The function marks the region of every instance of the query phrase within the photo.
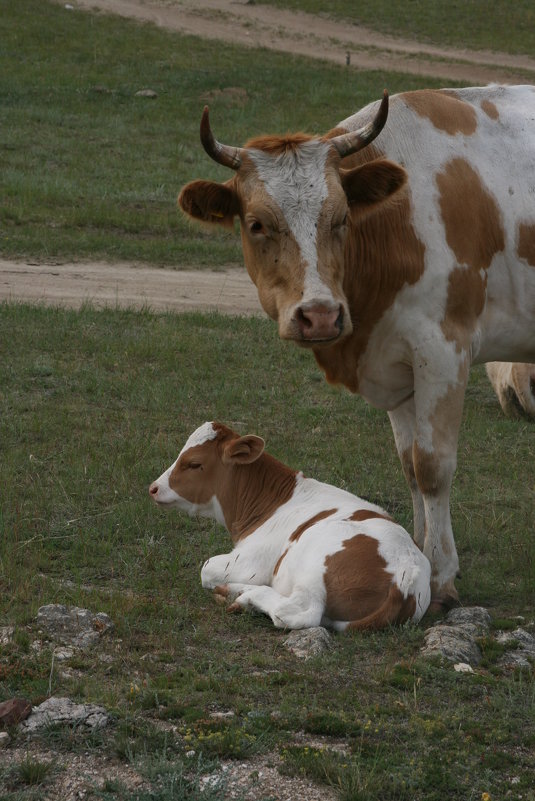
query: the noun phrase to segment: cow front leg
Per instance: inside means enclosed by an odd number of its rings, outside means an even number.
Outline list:
[[[431,563],[431,579],[432,609],[445,608],[458,604],[458,595],[454,582],[460,568],[452,529],[450,511],[450,493],[457,460],[457,443],[462,414],[468,369],[468,363],[466,358],[458,368],[455,379],[448,384],[443,381],[437,381],[435,376],[423,376],[423,380],[416,382],[416,429],[413,447],[413,464],[416,481],[422,494],[425,517],[425,535],[423,551]]]
[[[413,457],[413,448],[415,439],[416,421],[414,396],[395,409],[389,412],[389,416],[394,435],[396,447],[406,480],[411,493],[413,508],[413,530],[414,540],[420,549],[423,550],[425,539],[425,511],[423,497],[416,479]]]

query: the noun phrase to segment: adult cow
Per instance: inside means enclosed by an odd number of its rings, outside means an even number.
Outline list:
[[[401,462],[412,493],[415,540],[431,561],[434,606],[454,604],[458,597],[454,582],[459,566],[452,532],[449,503],[465,391],[470,364],[491,361],[535,361],[535,86],[456,89],[406,92],[383,100],[358,112],[320,138],[302,134],[258,137],[241,148],[220,144],[212,135],[206,107],[201,122],[201,140],[210,157],[235,171],[225,184],[197,180],[184,187],[178,201],[183,210],[195,219],[229,226],[239,217],[245,262],[265,311],[278,322],[280,336],[312,349],[329,382],[342,384],[389,413]],[[382,130],[379,143],[371,144]]]

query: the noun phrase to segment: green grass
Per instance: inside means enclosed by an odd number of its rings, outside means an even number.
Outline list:
[[[456,0],[446,3],[441,0],[359,0],[358,4],[350,0],[266,0],[262,0],[266,4],[349,20],[389,34],[438,45],[474,49],[485,49],[512,53],[533,55],[535,48],[535,8],[531,0],[494,0],[490,3],[485,0]]]
[[[106,260],[129,260],[168,265],[203,264],[215,265],[242,260],[238,240],[233,234],[207,231],[189,224],[176,210],[176,198],[182,185],[195,177],[229,179],[229,171],[214,164],[203,151],[199,139],[200,114],[207,101],[210,105],[214,129],[219,139],[240,145],[254,134],[301,129],[322,133],[388,88],[392,92],[438,83],[385,72],[356,72],[302,58],[204,41],[116,17],[65,10],[64,5],[38,0],[1,0],[0,101],[2,112],[2,138],[0,144],[0,253],[6,256],[51,260],[99,258]],[[136,96],[136,91],[149,87],[158,93],[156,100]]]
[[[473,676],[456,675],[449,667],[419,659],[425,626],[396,629],[365,636],[337,636],[334,651],[302,663],[281,646],[284,635],[259,615],[228,616],[200,586],[199,571],[205,557],[230,548],[229,536],[215,524],[157,510],[148,499],[147,484],[172,462],[188,434],[206,419],[220,418],[242,431],[255,431],[265,437],[270,451],[291,465],[383,504],[410,529],[410,500],[400,470],[387,417],[358,398],[326,386],[309,354],[280,342],[274,326],[266,320],[83,309],[79,312],[4,304],[0,309],[0,621],[15,624],[19,633],[0,655],[0,700],[22,694],[36,703],[51,692],[105,705],[116,716],[116,725],[95,735],[59,730],[44,733],[44,743],[60,753],[103,749],[150,772],[164,754],[170,773],[150,780],[162,799],[173,798],[169,783],[184,777],[190,750],[207,759],[238,758],[269,752],[279,752],[285,769],[334,786],[341,801],[387,799],[426,801],[506,796],[508,789],[533,800],[535,685],[530,671],[506,674],[495,665],[500,654],[485,640],[485,666]],[[464,604],[485,604],[502,625],[511,626],[515,614],[534,615],[535,545],[532,535],[535,487],[533,430],[504,418],[482,370],[477,369],[469,386],[452,507],[463,578],[458,587]],[[54,601],[108,612],[116,627],[97,650],[75,656],[51,675],[51,650],[33,651],[37,607]],[[324,742],[319,756],[313,756],[294,736],[301,730]],[[347,743],[343,757],[332,753],[331,740],[343,737]],[[209,715],[213,710],[234,711],[235,717],[216,722]],[[177,726],[174,740],[160,724]],[[123,788],[121,799],[142,799]],[[103,649],[112,662],[98,659]]]

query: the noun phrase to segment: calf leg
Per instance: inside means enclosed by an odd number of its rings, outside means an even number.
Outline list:
[[[237,598],[232,607],[253,608],[269,616],[276,627],[281,628],[293,629],[306,628],[320,625],[323,613],[323,605],[312,598],[309,592],[301,590],[297,590],[288,597],[281,595],[270,586],[263,585],[261,586],[251,586],[243,591]]]
[[[226,585],[230,583],[247,584],[263,584],[268,580],[267,571],[259,564],[255,564],[238,550],[236,550],[228,554],[222,554],[212,557],[205,562],[201,571],[201,583],[204,588],[213,589],[219,585]]]

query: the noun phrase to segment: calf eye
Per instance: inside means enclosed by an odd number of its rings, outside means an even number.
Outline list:
[[[254,220],[250,225],[250,229],[251,233],[259,233],[263,231],[263,227],[261,222],[257,220]]]

